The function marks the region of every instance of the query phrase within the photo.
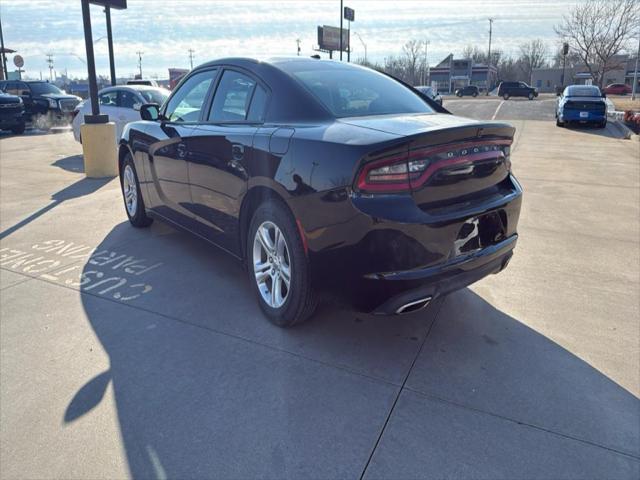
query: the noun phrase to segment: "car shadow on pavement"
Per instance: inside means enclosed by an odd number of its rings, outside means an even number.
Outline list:
[[[127,461],[133,478],[250,478],[255,477],[286,478],[359,476],[392,404],[379,402],[361,383],[368,382],[397,393],[404,376],[408,389],[482,412],[590,443],[602,442],[608,447],[632,454],[638,451],[638,399],[577,356],[493,306],[467,288],[445,299],[436,322],[426,320],[433,311],[369,321],[352,321],[360,317],[325,304],[311,323],[287,331],[269,325],[256,306],[244,273],[227,255],[177,232],[158,234],[158,227],[133,231],[134,240],[121,244],[129,224],[119,224],[95,251],[112,248],[111,236],[117,238],[127,255],[157,255],[165,262],[135,282],[152,284],[156,291],[124,303],[114,298],[109,282],[80,295],[87,318],[110,360],[110,369],[90,378],[69,401],[67,411],[60,414],[66,424],[80,419],[100,403],[111,382]],[[380,380],[374,369],[370,375],[354,374],[350,362],[373,362],[402,354],[410,350],[408,365],[399,365],[400,381]],[[81,278],[107,280],[109,265],[102,267],[87,261]],[[412,324],[421,326],[422,336],[398,345],[395,334],[405,334]],[[523,447],[518,463],[528,467],[545,460]],[[338,350],[351,349],[357,357],[338,357]],[[277,348],[267,343],[270,337],[278,338]],[[452,441],[443,431],[442,442]],[[360,431],[360,423],[372,429]],[[428,415],[415,422],[429,421]]]
[[[59,205],[68,200],[91,194],[98,190],[112,180],[112,177],[106,177],[97,179],[84,178],[74,183],[55,193],[51,197],[51,202],[12,226],[0,232],[0,240],[10,235],[24,227]]]
[[[608,122],[606,127],[604,128],[588,125],[566,125],[561,128],[563,128],[574,132],[587,134],[610,138],[617,139],[621,139],[625,138],[623,134],[610,122]]]

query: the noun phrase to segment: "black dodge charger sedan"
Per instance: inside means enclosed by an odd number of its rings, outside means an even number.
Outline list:
[[[142,121],[129,123],[119,145],[120,177],[127,215],[134,227],[148,226],[154,217],[172,223],[224,249],[246,263],[253,289],[266,316],[279,326],[290,326],[307,318],[314,312],[319,291],[329,288],[355,301],[355,307],[379,314],[400,314],[420,309],[436,297],[461,288],[506,267],[515,246],[522,191],[511,172],[510,149],[515,128],[501,122],[482,122],[456,117],[409,86],[383,74],[351,64],[295,57],[259,61],[239,58],[220,59],[197,67],[183,79],[163,106],[149,104],[141,106]]]

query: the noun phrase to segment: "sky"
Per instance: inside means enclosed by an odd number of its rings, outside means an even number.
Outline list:
[[[189,68],[189,49],[194,49],[194,65],[225,56],[271,56],[296,54],[296,38],[301,40],[301,55],[313,55],[317,39],[317,25],[339,25],[340,0],[293,0],[289,1],[255,0],[218,1],[210,0],[128,0],[128,10],[112,11],[112,20],[117,77],[131,76],[138,71],[138,51],[142,52],[143,77],[168,78],[167,67]],[[352,58],[364,57],[364,41],[369,60],[381,62],[387,56],[399,54],[404,43],[411,39],[429,40],[427,58],[432,66],[450,53],[459,54],[466,45],[488,46],[489,17],[494,17],[492,46],[510,54],[516,54],[520,43],[539,37],[554,49],[558,42],[554,27],[571,6],[583,0],[345,0],[344,4],[355,10],[355,20],[351,27],[363,40],[352,34]],[[55,71],[77,77],[86,77],[86,60],[80,0],[0,0],[0,10],[5,46],[16,50],[25,60],[25,74],[32,78],[49,77],[46,53],[52,53]],[[97,74],[109,75],[105,18],[102,7],[92,5],[91,12]],[[8,67],[13,65],[9,54]]]

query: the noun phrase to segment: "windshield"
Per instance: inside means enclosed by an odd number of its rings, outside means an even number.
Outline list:
[[[421,97],[400,83],[384,75],[374,71],[362,68],[337,68],[332,65],[325,68],[316,68],[291,72],[327,109],[337,117],[342,117],[410,113],[432,113],[433,111]]]
[[[33,95],[56,94],[64,94],[59,88],[54,85],[45,82],[39,83],[30,83],[29,85],[33,94]]]
[[[168,97],[170,93],[170,91],[163,89],[150,89],[148,90],[140,90],[140,93],[143,97],[147,103],[155,103],[162,106]]]
[[[585,97],[601,97],[601,92],[597,86],[572,86],[567,88],[565,92],[565,96],[569,96],[576,97],[574,96]]]

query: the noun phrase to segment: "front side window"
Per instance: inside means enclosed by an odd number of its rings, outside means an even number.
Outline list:
[[[118,101],[120,107],[125,108],[133,109],[136,103],[140,103],[137,96],[132,92],[127,90],[123,90],[120,92],[119,103]]]
[[[103,93],[99,95],[99,104],[102,106],[109,106],[113,107],[117,106],[117,101],[118,91],[114,90]]]
[[[337,117],[411,113],[432,113],[433,111],[423,99],[415,92],[390,77],[368,69],[352,68],[338,68],[332,67],[292,71],[293,76],[297,79],[332,113]]]
[[[164,114],[168,121],[177,123],[194,122],[198,121],[209,89],[216,75],[217,69],[196,73],[186,80],[178,89],[168,102],[167,107]]]
[[[239,72],[231,70],[226,70],[223,74],[216,92],[212,108],[209,117],[209,121],[214,122],[240,122],[245,121],[256,82],[249,77]]]

